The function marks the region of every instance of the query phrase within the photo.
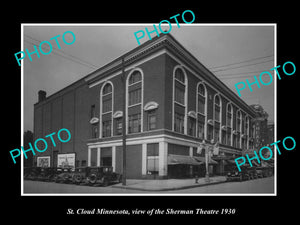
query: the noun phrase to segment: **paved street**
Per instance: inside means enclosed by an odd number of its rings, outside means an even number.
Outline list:
[[[274,193],[274,177],[268,177],[266,178],[258,179],[240,182],[228,182],[220,184],[191,188],[182,190],[170,191],[164,192],[167,193],[238,193],[236,194],[245,193],[256,193],[254,194],[263,193],[263,194],[267,193],[269,194]]]
[[[254,193],[256,194],[261,193],[263,194],[268,193],[270,194],[274,192],[274,177],[266,177],[268,178],[257,179],[248,181],[238,182],[228,182],[203,186],[199,187],[195,187],[177,190],[167,191],[156,191],[152,192],[140,190],[118,188],[117,185],[113,186],[103,187],[94,187],[78,185],[68,184],[63,184],[47,182],[32,181],[24,180],[24,194],[36,193],[41,194],[41,193],[52,194],[96,194],[94,193],[103,194],[107,194],[105,193],[112,194],[145,194],[149,193],[168,194],[182,194],[186,193],[203,194],[208,193],[212,194],[233,193],[239,194],[240,193]]]

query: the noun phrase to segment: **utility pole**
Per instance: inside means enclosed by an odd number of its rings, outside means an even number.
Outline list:
[[[123,155],[123,166],[122,181],[122,185],[125,186],[126,186],[126,81],[124,65],[124,58],[122,58],[122,72],[121,79],[123,83],[123,109],[122,126],[122,137]]]

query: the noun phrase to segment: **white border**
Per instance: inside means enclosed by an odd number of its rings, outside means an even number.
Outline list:
[[[274,193],[269,194],[269,193],[260,194],[258,193],[250,193],[246,194],[242,193],[221,193],[223,194],[217,193],[198,194],[192,193],[183,193],[179,194],[167,193],[150,193],[136,194],[130,193],[124,194],[114,193],[96,194],[98,193],[88,194],[73,194],[67,193],[59,194],[61,193],[50,194],[46,193],[42,194],[37,193],[33,194],[24,193],[23,175],[23,171],[24,161],[22,156],[21,159],[21,196],[277,196],[277,152],[275,151],[275,155],[274,180]],[[21,51],[25,50],[24,49],[24,38],[24,26],[154,26],[150,23],[142,23],[122,24],[116,23],[94,24],[62,23],[21,23]],[[181,26],[274,26],[274,68],[277,64],[277,23],[226,23],[228,24],[220,23],[206,23],[200,24],[194,23],[196,24],[181,24]],[[24,67],[22,62],[21,65],[21,146],[23,146],[24,141],[23,137],[24,131],[24,104],[23,100],[24,96]],[[277,79],[273,79],[275,80],[274,87],[274,141],[277,142],[277,88]]]

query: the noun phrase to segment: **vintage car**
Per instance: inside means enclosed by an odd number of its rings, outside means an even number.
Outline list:
[[[88,172],[86,180],[87,184],[97,186],[99,185],[104,186],[108,186],[109,184],[120,183],[122,180],[122,175],[117,173],[113,172],[113,167],[109,166],[102,166],[100,167],[90,167]]]
[[[33,167],[24,167],[23,172],[24,170],[23,177],[26,181],[27,180],[29,175],[30,175],[32,168]]]
[[[236,168],[234,168],[227,173],[226,180],[229,181],[234,181],[234,180],[238,181],[249,180],[250,178],[250,174],[248,172],[247,167],[241,167],[241,171],[240,171]]]
[[[41,167],[32,167],[26,171],[26,179],[31,180],[37,180],[37,178],[39,175],[41,171]]]
[[[68,183],[72,182],[72,169],[74,172],[74,169],[69,167],[65,167],[67,168],[57,168],[57,172],[55,178],[54,176],[54,181],[57,183]]]
[[[90,167],[77,167],[72,174],[72,183],[76,184],[80,184],[85,183],[85,181],[89,172]]]
[[[268,177],[269,173],[268,169],[269,171],[269,168],[267,167],[257,167],[256,169],[258,176],[258,177],[263,178],[264,177]]]
[[[41,169],[40,167],[40,172],[37,176],[36,180],[43,181],[50,181],[54,175],[55,169],[56,168],[50,167],[42,167]]]
[[[258,178],[258,173],[257,175],[256,167],[249,167],[248,166],[247,171],[249,175],[250,179],[254,179]]]

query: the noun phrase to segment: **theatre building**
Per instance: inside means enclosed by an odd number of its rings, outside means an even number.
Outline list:
[[[203,147],[219,143],[218,151],[208,153],[209,174],[223,174],[227,167],[232,163],[234,158],[242,155],[242,149],[254,149],[254,128],[252,122],[256,112],[251,108],[204,66],[173,37],[168,34],[159,36],[148,41],[61,90],[47,97],[45,91],[39,91],[39,100],[34,106],[34,139],[40,138],[66,127],[72,135],[71,140],[66,143],[62,143],[56,140],[56,147],[48,139],[48,150],[35,156],[35,162],[46,157],[49,161],[48,166],[61,166],[60,155],[74,154],[73,166],[112,166],[114,171],[122,173],[123,154],[122,139],[122,119],[125,114],[126,127],[126,164],[127,178],[152,178],[156,179],[178,177],[189,177],[194,175],[205,176],[205,151],[198,147],[201,142]],[[122,110],[125,103],[125,113]]]

